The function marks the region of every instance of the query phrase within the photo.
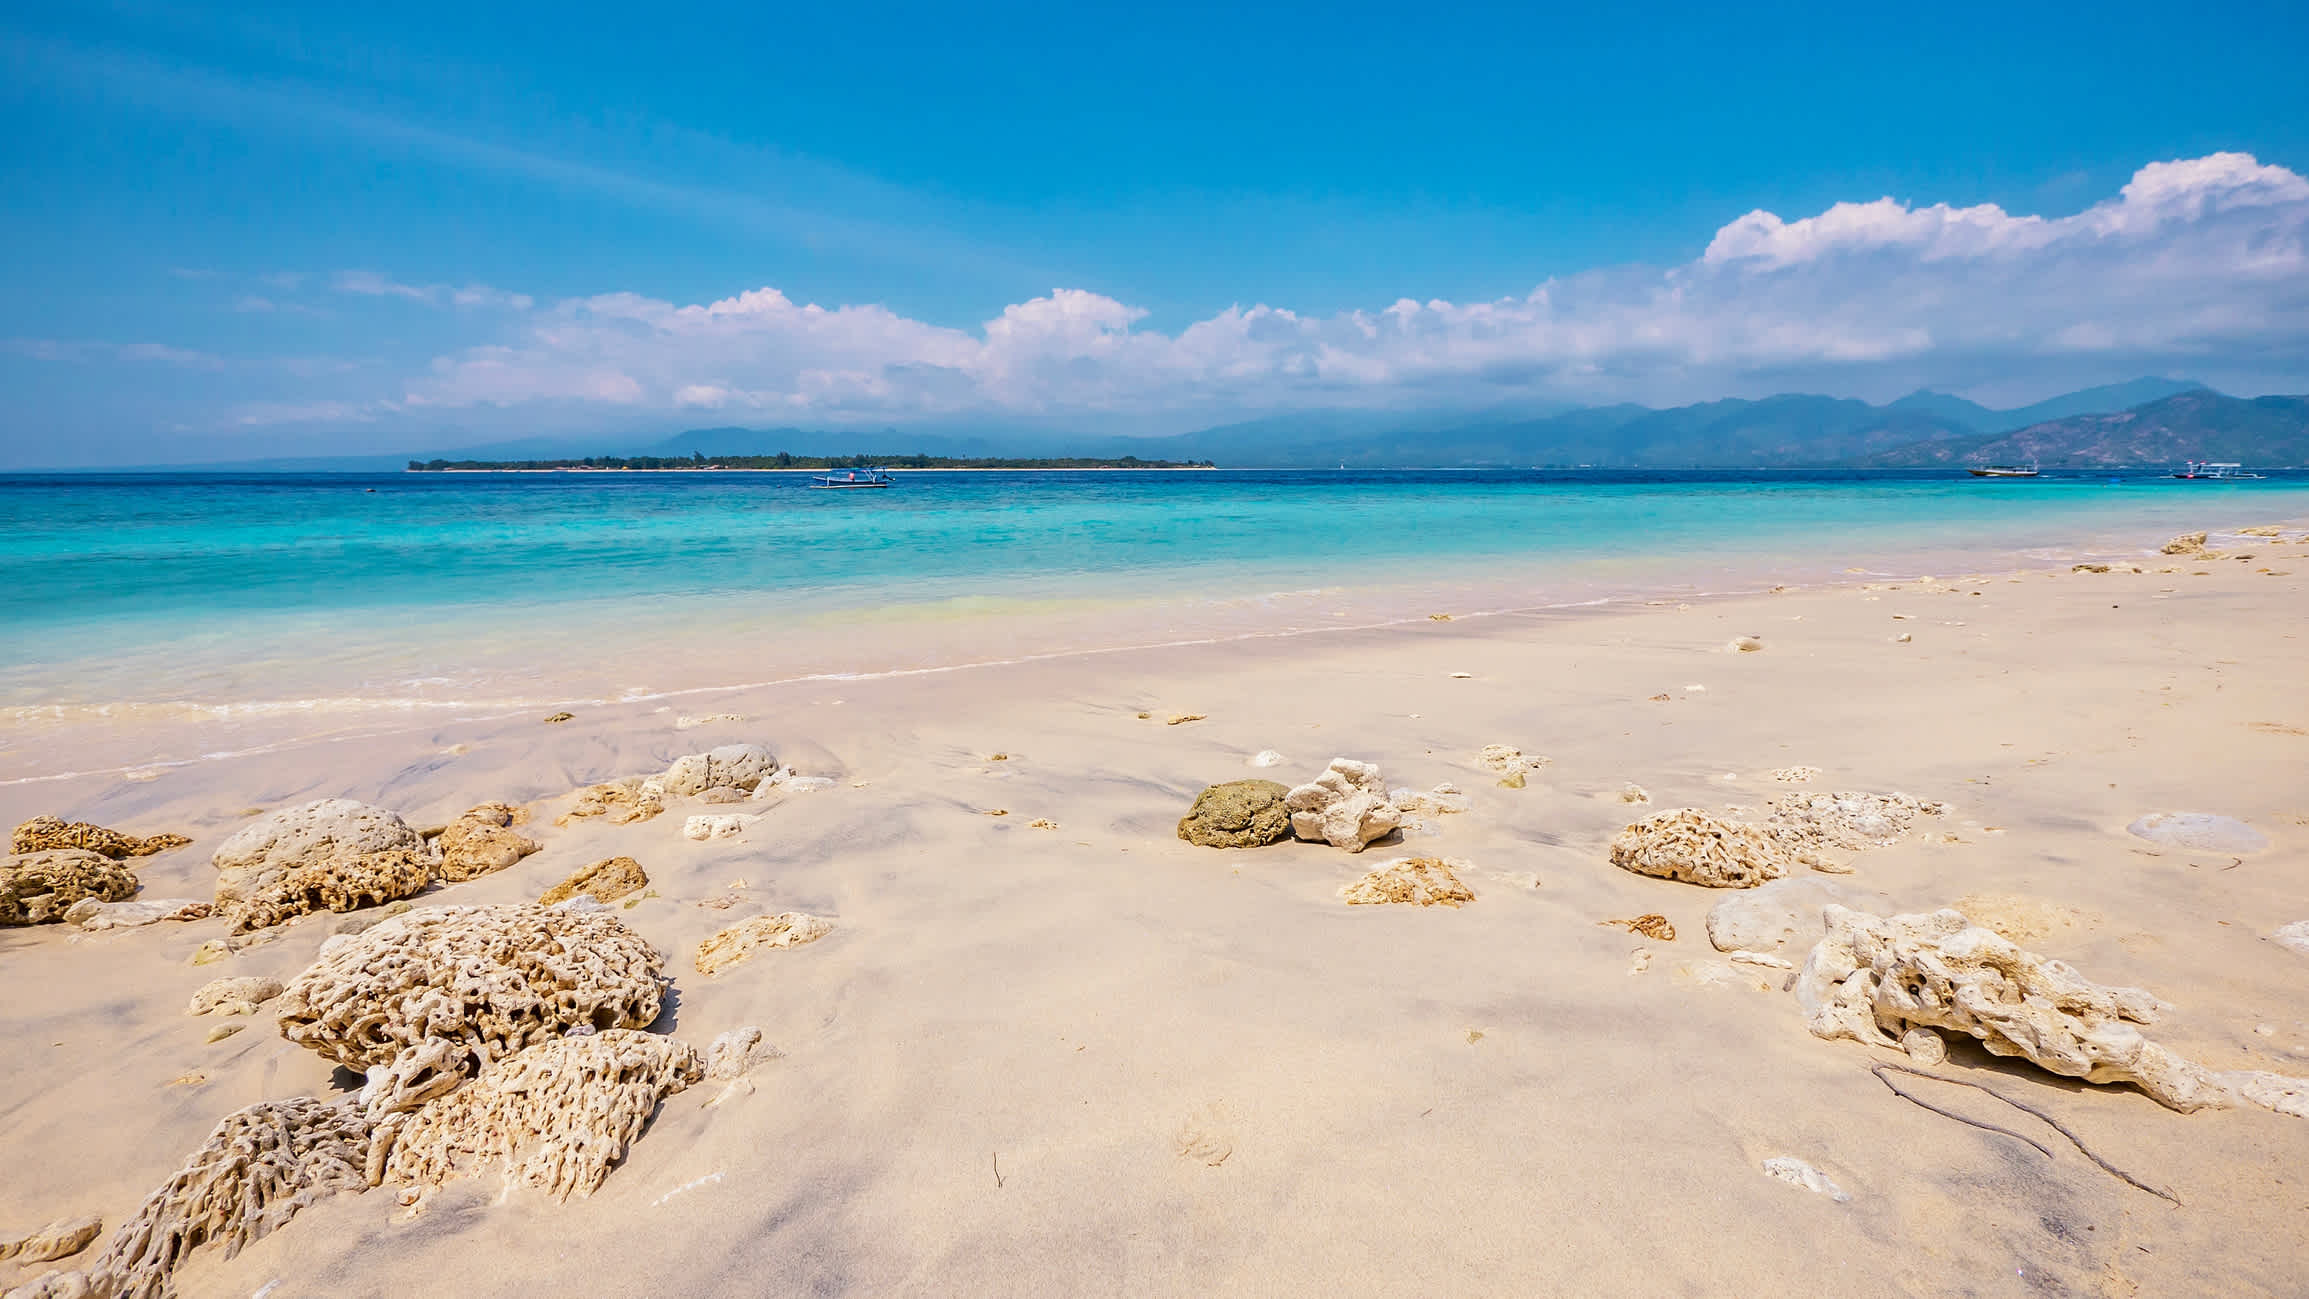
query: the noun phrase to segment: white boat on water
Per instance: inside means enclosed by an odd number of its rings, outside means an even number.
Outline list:
[[[2237,481],[2262,479],[2264,475],[2244,471],[2240,463],[2230,462],[2186,461],[2182,468],[2173,472],[2170,476],[2176,479],[2203,481]]]
[[[811,486],[816,489],[853,489],[886,488],[894,486],[895,479],[885,470],[880,468],[856,469],[813,477]]]
[[[2025,465],[1989,465],[1973,467],[1969,470],[1971,476],[1989,478],[2036,478],[2040,472],[2038,465],[2032,463]]]

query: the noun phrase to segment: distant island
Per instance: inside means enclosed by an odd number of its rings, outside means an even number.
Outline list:
[[[576,458],[525,460],[409,460],[408,472],[811,470],[887,468],[926,469],[1142,469],[1161,470],[1217,468],[1212,461],[1148,460],[1132,455],[1117,457],[962,457],[922,455],[883,457],[864,455],[819,457],[779,454],[708,457],[701,452],[685,456],[595,456]]]

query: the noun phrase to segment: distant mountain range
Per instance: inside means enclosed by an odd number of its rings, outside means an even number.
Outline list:
[[[1856,399],[1800,394],[1712,401],[1660,410],[1632,404],[1592,407],[1529,404],[1474,413],[1299,412],[1164,437],[1085,436],[1038,430],[935,431],[720,427],[688,430],[650,443],[630,436],[534,437],[424,452],[415,459],[520,460],[589,456],[879,455],[1138,458],[1214,462],[1223,467],[1535,467],[1682,468],[1929,467],[2029,461],[2049,467],[2163,466],[2189,459],[2231,460],[2262,468],[2309,467],[2309,396],[2235,398],[2186,380],[2144,378],[2070,393],[2018,409],[1993,409],[1958,396],[1925,389],[1880,406]],[[319,471],[399,469],[411,456],[363,456],[235,464],[229,468]]]
[[[967,455],[1068,454],[1214,461],[1225,467],[1416,467],[1581,466],[1624,468],[1934,467],[2018,461],[2061,467],[2169,465],[2187,459],[2235,460],[2263,467],[2309,466],[2309,397],[2233,398],[2183,379],[2147,378],[2074,392],[2018,409],[1996,410],[1950,394],[1922,391],[1880,406],[1854,399],[1792,394],[1654,409],[1632,404],[1463,416],[1311,412],[1221,426],[1182,435],[1149,438],[953,437],[726,428],[689,431],[642,450],[657,455],[773,453],[779,450]]]
[[[2188,460],[2234,461],[2265,468],[2309,466],[2309,396],[2276,396],[2242,399],[2199,388],[2116,412],[2083,414],[2037,423],[2015,431],[1972,438],[1921,443],[1870,456],[1864,463],[1885,468],[2032,462],[2055,467],[2100,467],[2167,464]]]

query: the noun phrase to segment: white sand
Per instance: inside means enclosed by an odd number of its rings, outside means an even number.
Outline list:
[[[2309,909],[2309,545],[2164,573],[2041,574],[1541,617],[1511,616],[715,696],[672,710],[593,708],[564,725],[472,724],[202,763],[138,782],[110,775],[0,789],[0,823],[48,811],[197,843],[138,863],[147,896],[208,896],[210,850],[254,808],[347,795],[435,823],[482,799],[536,800],[543,851],[485,880],[438,888],[418,904],[529,899],[586,861],[635,855],[661,895],[620,914],[669,954],[677,998],[661,1027],[695,1043],[750,1022],[788,1054],[752,1074],[759,1091],[707,1110],[713,1083],[675,1097],[598,1195],[560,1206],[472,1180],[400,1224],[390,1191],[329,1201],[229,1262],[202,1252],[179,1273],[187,1297],[527,1294],[2298,1294],[2309,1271],[2309,1122],[2250,1108],[2179,1116],[2129,1088],[2083,1086],[1960,1048],[1939,1072],[1985,1081],[2062,1119],[2111,1161],[2177,1194],[2179,1209],[2113,1180],[2052,1134],[1976,1093],[1918,1082],[1937,1102],[2047,1139],[2054,1158],[1912,1107],[1868,1073],[1879,1052],[1808,1036],[1780,971],[1732,966],[1708,946],[1703,919],[1719,893],[1615,870],[1604,847],[1622,823],[1662,807],[1760,805],[1791,788],[1895,790],[1952,804],[1936,841],[1865,852],[1841,884],[1919,911],[1990,893],[2046,931],[2028,944],[2102,982],[2147,987],[2177,1007],[2151,1035],[2204,1065],[2309,1074],[2309,962],[2264,937]],[[217,1045],[183,1005],[211,977],[298,972],[338,919],[323,915],[215,966],[187,963],[222,920],[77,936],[58,926],[0,931],[0,1232],[89,1211],[116,1225],[234,1106],[344,1086],[318,1057],[282,1042],[266,1015]],[[1252,776],[1307,780],[1335,755],[1379,762],[1393,785],[1460,784],[1474,804],[1429,836],[1351,856],[1310,843],[1232,852],[1189,847],[1172,827],[1203,784]],[[747,738],[835,788],[735,810],[681,803],[642,825],[552,827],[572,788]],[[1366,869],[1410,852],[1467,859],[1476,900],[1459,910],[1343,906],[1336,890]],[[835,918],[833,936],[704,978],[690,964],[696,942],[736,918],[793,909]],[[2152,849],[2122,827],[2152,810],[2220,812],[2255,824],[2274,846],[2246,860]],[[1522,790],[1501,789],[1475,759],[1487,742],[1553,758]],[[687,813],[767,810],[742,841],[684,841]],[[1769,1156],[1808,1160],[1853,1196],[1842,1204],[1765,1175]],[[1677,940],[1649,941],[1597,921],[1665,914]],[[1768,771],[1819,766],[1811,786],[1775,785]],[[748,717],[677,731],[679,712]],[[1290,759],[1270,772],[1244,763],[1268,747]],[[0,1263],[0,1287],[46,1271]]]

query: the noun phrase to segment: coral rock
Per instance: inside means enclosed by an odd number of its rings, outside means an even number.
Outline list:
[[[705,1065],[695,1048],[677,1040],[637,1031],[614,1029],[542,1043],[493,1066],[471,1083],[422,1107],[397,1129],[386,1169],[396,1181],[431,1187],[502,1164],[507,1187],[523,1184],[560,1200],[592,1194],[639,1135],[663,1099],[701,1080]]]
[[[1423,817],[1465,813],[1469,810],[1470,802],[1467,796],[1455,786],[1446,782],[1425,793],[1406,787],[1396,789],[1390,792],[1389,801],[1408,817],[1413,816]]]
[[[139,837],[85,822],[67,823],[55,816],[44,815],[35,817],[17,826],[13,832],[10,851],[15,854],[27,854],[65,848],[82,849],[115,859],[144,856],[191,843],[184,835],[168,834]]]
[[[1917,817],[1939,817],[1947,811],[1943,803],[1920,801],[1901,793],[1881,795],[1862,792],[1792,793],[1772,800],[1770,821],[1778,834],[1800,848],[1821,847],[1849,850],[1892,846],[1908,835]]]
[[[2309,957],[2309,920],[2290,922],[2278,928],[2271,935],[2272,941],[2292,952]]]
[[[1485,746],[1480,752],[1478,761],[1486,770],[1504,775],[1525,772],[1545,766],[1549,762],[1547,758],[1527,756],[1519,749],[1509,745],[1494,744]]]
[[[334,858],[288,871],[245,897],[233,912],[233,933],[245,933],[277,925],[297,916],[318,911],[341,913],[380,905],[419,894],[432,884],[438,864],[428,851],[402,848]]]
[[[1785,847],[1763,827],[1720,819],[1693,809],[1672,809],[1626,826],[1611,843],[1610,856],[1612,864],[1636,873],[1718,888],[1751,888],[1786,874],[1792,858]]]
[[[65,922],[90,931],[144,926],[165,921],[191,921],[208,918],[213,912],[212,903],[196,899],[145,899],[116,902],[108,902],[86,897],[67,909],[63,917]]]
[[[1952,910],[1884,918],[1834,905],[1825,908],[1826,936],[1813,949],[1799,978],[1797,993],[1815,1036],[1896,1047],[1913,1027],[1970,1035],[1994,1055],[2023,1058],[2053,1073],[2097,1083],[2130,1082],[2169,1108],[2184,1112],[2229,1104],[2231,1091],[2217,1076],[2148,1040],[2134,1025],[2152,1023],[2159,1005],[2146,991],[2095,985],[2065,963],[2035,955]]]
[[[602,903],[613,902],[646,887],[650,880],[639,864],[632,857],[618,856],[597,861],[581,868],[540,897],[539,905],[551,907],[583,893]]]
[[[436,869],[438,879],[459,883],[506,868],[539,849],[541,845],[512,829],[520,818],[515,808],[499,801],[476,806],[448,824],[439,837],[440,861]]]
[[[662,783],[666,792],[675,795],[696,795],[714,787],[727,786],[752,791],[777,769],[777,760],[766,747],[755,744],[733,744],[677,758],[663,774]]]
[[[0,927],[60,922],[74,905],[88,899],[113,903],[131,898],[140,886],[136,876],[126,867],[91,850],[65,848],[13,857],[0,867]]]
[[[1466,862],[1445,859],[1413,858],[1391,862],[1368,873],[1340,890],[1340,895],[1349,905],[1406,904],[1457,908],[1475,896],[1458,878],[1454,868],[1467,868]]]
[[[2209,534],[2205,530],[2178,536],[2170,540],[2161,547],[2161,553],[2169,555],[2191,555],[2203,550],[2209,538]]]
[[[569,812],[556,819],[556,825],[565,825],[574,820],[600,816],[610,824],[624,824],[651,819],[664,811],[661,786],[637,778],[595,785],[579,791],[576,802]]]
[[[388,1086],[373,1076],[364,1103],[374,1116],[405,1106],[407,1099],[449,1085],[527,1047],[579,1030],[647,1027],[659,1014],[663,989],[660,953],[614,915],[511,906],[422,908],[351,937],[332,938],[316,962],[288,984],[276,1007],[282,1036],[352,1070],[391,1070]]]
[[[1275,780],[1247,779],[1209,786],[1198,795],[1189,813],[1177,823],[1177,837],[1194,845],[1221,848],[1243,848],[1264,846],[1291,837],[1291,815],[1284,803],[1289,789]]]
[[[388,810],[346,799],[325,799],[267,814],[241,829],[217,847],[212,859],[219,872],[216,894],[217,903],[235,905],[273,885],[291,871],[347,857],[399,849],[425,852],[424,840],[400,816]]]
[[[75,1254],[88,1245],[101,1232],[101,1219],[93,1214],[81,1217],[54,1221],[34,1232],[20,1237],[0,1237],[0,1260],[13,1260],[22,1264],[51,1261]]]
[[[1402,813],[1388,801],[1386,786],[1376,765],[1336,757],[1316,780],[1289,790],[1285,798],[1293,830],[1300,839],[1325,842],[1350,852],[1361,852],[1369,843],[1399,828]]]
[[[696,815],[685,819],[682,830],[683,836],[696,842],[741,837],[745,828],[764,818],[757,814],[728,814]]]
[[[206,1243],[221,1244],[225,1258],[284,1225],[304,1207],[342,1191],[362,1192],[371,1184],[365,1169],[371,1141],[370,1125],[354,1106],[301,1097],[255,1104],[226,1116],[182,1169],[155,1191],[113,1236],[89,1270],[91,1293],[114,1299],[160,1299],[174,1293],[173,1272],[189,1252]]]
[[[188,1007],[188,1014],[201,1015],[220,1011],[227,1014],[253,1014],[259,1004],[279,995],[285,986],[280,981],[266,976],[217,978],[196,991]]]
[[[695,962],[699,973],[710,975],[747,959],[758,949],[793,947],[813,942],[831,932],[834,927],[831,921],[801,913],[789,912],[775,915],[753,917],[720,931],[699,945]]]

